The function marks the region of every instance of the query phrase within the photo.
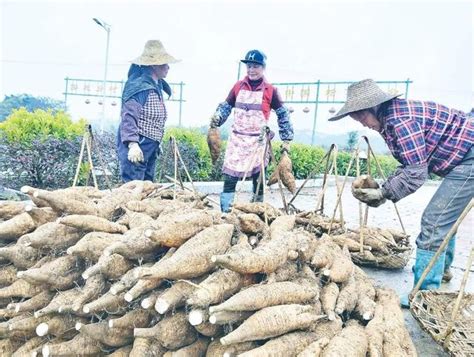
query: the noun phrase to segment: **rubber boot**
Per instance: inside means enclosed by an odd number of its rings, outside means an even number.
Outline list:
[[[226,213],[230,211],[232,203],[234,198],[235,192],[222,192],[220,195],[220,200],[221,212]]]
[[[450,240],[447,247],[446,252],[444,268],[444,273],[442,279],[443,282],[448,282],[452,279],[453,275],[450,268],[454,259],[455,247],[455,241],[456,237],[454,235]]]
[[[433,266],[421,285],[419,290],[435,290],[440,287],[445,265],[445,253],[443,252]],[[436,253],[436,252],[421,249],[417,248],[415,264],[413,268],[414,274],[414,286],[416,286],[421,276],[425,269],[428,265],[431,259]],[[401,298],[401,306],[405,308],[409,308],[409,302],[408,295],[406,295]]]

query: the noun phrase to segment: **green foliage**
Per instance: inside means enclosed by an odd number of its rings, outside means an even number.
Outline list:
[[[37,109],[57,111],[65,111],[65,102],[46,97],[36,97],[26,94],[22,94],[20,95],[15,95],[5,96],[5,98],[0,104],[0,122],[6,119],[15,109],[24,108],[28,111],[32,112]]]
[[[78,160],[84,126],[84,122],[72,123],[66,114],[40,111],[29,113],[23,109],[16,112],[5,122],[0,125],[0,146],[0,182],[6,187],[18,189],[23,185],[53,189],[70,186],[73,180]],[[174,157],[169,138],[175,137],[183,162],[194,181],[222,180],[221,170],[225,153],[226,141],[222,143],[223,148],[217,164],[213,167],[211,161],[206,136],[195,129],[168,128],[162,144],[162,152],[158,158],[157,173],[163,171],[164,175],[174,176]],[[110,183],[112,187],[120,182],[119,167],[116,149],[116,137],[113,133],[94,134],[94,145],[92,151],[92,159],[101,189]],[[290,156],[293,163],[294,176],[298,179],[306,179],[311,173],[314,177],[324,174],[326,160],[322,160],[328,149],[292,142]],[[385,176],[389,175],[397,168],[397,161],[390,156],[378,154],[377,158]],[[350,152],[339,152],[337,160],[338,175],[345,176],[352,155]],[[79,184],[92,184],[90,167],[85,159],[80,167]],[[281,142],[276,141],[272,144],[276,159],[280,159]],[[379,178],[374,159],[371,159],[371,171],[373,176]],[[360,160],[362,174],[367,172],[366,160]],[[180,175],[183,181],[188,181],[186,173],[181,168]],[[356,166],[354,162],[350,172],[351,177],[356,175]],[[269,167],[269,175],[276,165],[272,163]],[[107,179],[102,174],[105,170],[108,174]]]
[[[89,183],[89,181],[91,174],[91,166],[89,162],[82,162],[79,167],[79,171],[78,176],[77,185],[84,186],[91,185],[94,183]]]
[[[29,146],[19,142],[6,142],[4,138],[0,137],[0,149],[2,153],[0,156],[0,181],[4,186],[18,190],[21,186],[26,185],[42,188],[54,188],[67,187],[71,185],[74,174],[81,143],[80,137],[71,140],[67,139],[59,139],[51,137],[45,140],[33,140]]]
[[[18,190],[24,185],[34,186],[38,188],[53,189],[68,187],[72,185],[75,174],[83,137],[77,136],[71,139],[60,139],[50,136],[43,140],[34,140],[28,145],[18,142],[7,142],[4,137],[0,137],[0,185]],[[100,188],[112,187],[121,182],[118,160],[116,150],[116,138],[114,134],[104,133],[94,135],[94,143],[92,149],[92,159],[97,180]],[[78,185],[92,184],[91,170],[86,154],[80,166]],[[108,174],[107,178],[103,175],[104,171]]]
[[[387,176],[391,175],[397,168],[400,164],[396,159],[389,155],[377,155],[377,160],[380,166],[382,172]],[[371,172],[373,177],[378,178],[382,178],[378,173],[377,166],[373,159],[371,161]]]
[[[167,129],[161,146],[163,151],[162,155],[166,158],[164,165],[164,173],[169,175],[174,176],[174,159],[172,150],[170,150],[170,137],[174,137],[177,143],[181,155],[188,169],[192,176],[193,180],[209,180],[212,173],[212,166],[209,149],[208,148],[206,136],[200,133],[199,129],[185,129],[173,127],[168,129]],[[164,164],[159,163],[157,170],[160,171]],[[184,175],[182,179],[186,179]]]
[[[68,114],[62,111],[54,112],[51,110],[46,111],[39,109],[29,113],[26,109],[22,108],[14,111],[6,120],[0,124],[0,135],[4,136],[8,142],[27,144],[36,139],[40,140],[44,140],[51,136],[60,139],[70,139],[83,134],[86,122],[83,118],[77,122],[73,122]]]
[[[69,116],[63,112],[57,112],[37,110],[32,114],[23,109],[15,111],[8,119],[0,124],[0,186],[18,189],[24,185],[28,185],[40,188],[54,189],[67,187],[72,184],[77,164],[86,122],[82,120],[78,122],[72,122]],[[101,170],[103,162],[106,166],[106,170],[111,173],[110,181],[113,184],[121,180],[118,175],[118,163],[115,145],[115,135],[95,135],[96,145],[92,150],[92,158],[95,168]],[[81,183],[86,182],[90,172],[89,165],[84,162],[81,166],[79,178]],[[103,177],[98,177],[100,187],[105,187]],[[100,150],[102,158],[98,156]]]
[[[168,142],[170,135],[175,137],[182,156],[193,179],[194,180],[222,180],[220,170],[221,170],[225,151],[225,142],[223,142],[223,148],[218,162],[214,168],[212,166],[209,151],[207,144],[206,137],[200,129],[190,129],[172,128],[167,130],[166,136],[163,142],[163,156],[167,157],[165,165],[165,173],[174,177],[174,164],[172,154],[169,154],[169,147]],[[325,148],[296,143],[292,143],[290,155],[293,165],[293,172],[296,179],[306,179],[312,172],[314,176],[323,175],[327,160],[321,161],[327,152]],[[377,159],[385,176],[387,176],[394,172],[399,163],[393,157],[385,155],[377,155]],[[338,175],[345,176],[353,152],[343,152],[339,151],[337,159],[337,167]],[[281,142],[273,142],[272,145],[276,160],[280,160],[280,154]],[[376,165],[374,160],[371,160],[371,173],[373,177],[380,178]],[[361,173],[367,173],[367,165],[365,160],[360,160],[360,169]],[[356,177],[356,166],[354,161],[348,175]],[[269,174],[274,170],[275,164],[272,162],[268,168]],[[182,173],[183,180],[187,180],[184,173]],[[158,170],[160,170],[162,165],[160,164]]]
[[[290,157],[292,161],[293,165],[293,171],[296,179],[302,178],[306,178],[310,173],[314,171],[317,173],[321,172],[325,169],[320,163],[325,154],[325,150],[320,147],[315,147],[308,145],[295,143],[291,144],[291,148]],[[274,145],[278,149],[275,151],[279,154],[280,149],[280,145]],[[279,155],[275,158],[279,159]]]

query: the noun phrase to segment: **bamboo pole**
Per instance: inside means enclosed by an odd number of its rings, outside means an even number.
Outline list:
[[[455,321],[456,321],[458,315],[461,302],[464,295],[465,289],[474,257],[474,248],[472,248],[470,254],[464,275],[461,283],[460,290],[453,309],[451,319],[445,332],[436,337],[438,341],[445,338],[444,347],[446,348],[451,338]]]
[[[84,134],[82,141],[79,157],[74,178],[72,187],[75,187],[77,183],[80,170],[80,166],[81,166],[84,153],[85,146],[86,144],[86,140],[85,135],[87,134]]]
[[[288,209],[288,205],[285,197],[282,184],[279,173],[278,174],[278,179],[277,181],[284,208],[286,214],[290,213],[289,212]],[[278,170],[278,164],[276,158],[274,154],[272,145],[270,140],[267,136],[267,143],[269,151],[271,156],[271,160],[273,160],[276,166],[275,170]]]
[[[443,241],[435,254],[430,261],[428,265],[423,272],[419,280],[416,285],[410,293],[409,296],[409,301],[411,301],[415,295],[419,290],[423,282],[430,271],[441,254],[447,246],[451,238],[455,233],[462,222],[474,205],[474,198],[469,203],[465,208],[455,223],[451,228],[445,237]]]
[[[178,161],[177,157],[176,146],[174,137],[172,137],[171,140],[172,140],[172,144],[174,157],[174,179],[175,183],[178,182],[177,176],[178,174]],[[173,192],[173,200],[177,199],[176,198],[176,184],[175,184]]]
[[[300,192],[304,187],[309,180],[314,176],[316,172],[316,168],[327,158],[329,159],[329,156],[335,146],[333,143],[330,148],[319,162],[317,163],[316,167],[313,171],[312,170],[308,176],[301,185],[293,196],[288,203],[288,205],[291,205],[292,203],[296,198]]]
[[[321,191],[318,196],[318,200],[316,204],[316,212],[319,210],[321,210],[322,204],[323,201],[328,187],[329,187],[329,180],[327,180],[323,185]],[[329,176],[333,175],[334,169],[334,167],[332,161],[330,167],[329,165],[329,170],[327,173],[328,177]],[[323,213],[322,210],[321,213]]]
[[[180,182],[174,180],[171,176],[165,175],[165,179],[166,178],[173,183],[167,187],[166,188],[172,187],[172,186],[177,184]],[[219,206],[220,205],[219,202],[218,202],[210,197],[206,197],[207,200],[214,203]],[[185,186],[184,185],[184,190],[186,190],[192,192],[193,192],[193,190]],[[157,192],[161,191],[161,189],[158,191]]]
[[[192,187],[195,194],[197,194],[192,178],[188,170],[186,165],[183,160],[176,142],[175,141],[175,146],[178,158],[190,182]],[[183,186],[184,188],[184,185]]]
[[[265,202],[265,192],[266,188],[265,175],[265,158],[266,150],[263,150],[261,161],[260,181],[258,185],[258,187],[261,182],[263,187],[262,194],[262,202]],[[266,226],[268,226],[269,225],[268,220],[267,207],[268,206],[264,205],[264,218]],[[258,197],[258,193],[259,187],[257,188],[255,193]]]
[[[338,151],[336,150],[334,155],[333,156],[333,164],[334,168],[335,182],[337,194],[341,196],[342,197],[343,191],[341,190],[340,189],[338,177],[337,163],[337,159]],[[343,228],[345,227],[344,222],[343,210],[342,203],[342,198],[339,207],[340,219],[342,229]]]
[[[386,180],[386,177],[383,172],[380,165],[378,160],[373,151],[370,145],[369,140],[366,136],[363,136],[363,137],[367,144],[368,148],[369,149],[376,164],[377,169],[383,180]],[[396,203],[393,203],[394,207],[404,234],[406,234],[406,231],[400,214],[397,206]],[[369,158],[369,154],[368,152],[368,156]]]
[[[358,201],[359,211],[359,237],[360,249],[360,253],[363,253],[364,249],[363,247],[364,241],[364,236],[363,231],[364,225],[363,210],[363,206],[361,201]],[[360,164],[359,151],[359,147],[357,147],[356,150],[356,174],[358,178],[360,175]]]
[[[86,147],[88,159],[88,161],[90,165],[90,170],[93,180],[95,188],[98,189],[98,185],[96,176],[94,171],[94,167],[92,159],[91,150],[91,137],[89,133],[87,136],[86,143]]]
[[[348,176],[354,160],[355,158],[355,152],[354,152],[350,159],[346,173],[343,181],[341,193],[338,193],[336,202],[330,224],[328,232],[329,235],[331,232],[333,221],[334,221],[338,206],[340,203],[342,196],[342,192],[344,191],[345,185],[347,181]]]

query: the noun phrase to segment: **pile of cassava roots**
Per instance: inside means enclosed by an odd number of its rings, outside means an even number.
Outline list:
[[[130,182],[118,188],[100,191],[91,187],[78,187],[49,191],[26,187],[21,188],[32,201],[0,201],[0,356],[7,356],[212,356],[352,356],[416,356],[416,350],[406,328],[395,291],[375,286],[363,270],[351,263],[350,250],[358,250],[358,236],[343,235],[339,222],[333,223],[332,234],[328,235],[329,219],[317,214],[284,215],[281,211],[266,203],[235,203],[230,213],[221,214],[203,194],[160,187],[150,182]]]

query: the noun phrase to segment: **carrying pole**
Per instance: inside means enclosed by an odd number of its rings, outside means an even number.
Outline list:
[[[410,302],[419,290],[426,277],[429,273],[439,257],[444,250],[447,246],[452,236],[453,236],[464,219],[473,207],[474,205],[474,197],[466,207],[461,214],[455,223],[451,228],[444,239],[434,256],[431,259],[428,265],[423,272],[419,280],[416,285],[410,293],[409,297]]]

